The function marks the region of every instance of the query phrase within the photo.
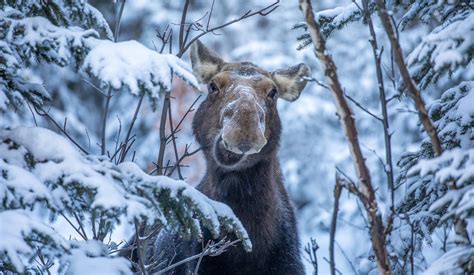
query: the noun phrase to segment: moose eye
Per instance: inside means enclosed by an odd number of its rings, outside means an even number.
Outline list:
[[[273,100],[274,99],[275,99],[278,93],[277,89],[276,88],[272,88],[268,94],[267,96]]]
[[[208,86],[208,89],[210,93],[214,93],[219,91],[219,90],[217,86],[214,82],[210,82]]]

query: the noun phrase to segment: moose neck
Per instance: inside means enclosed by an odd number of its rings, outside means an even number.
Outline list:
[[[248,231],[254,243],[255,248],[264,249],[277,235],[276,231],[277,221],[280,217],[280,209],[282,205],[281,199],[285,197],[280,191],[283,190],[278,161],[275,154],[271,154],[274,156],[261,160],[252,166],[238,171],[225,171],[209,162],[207,173],[202,183],[201,187],[204,193],[214,200],[220,201],[229,205]]]
[[[229,204],[236,203],[247,203],[251,204],[255,202],[260,202],[265,198],[270,198],[276,194],[276,190],[280,179],[278,162],[275,156],[267,159],[261,160],[252,166],[237,170],[229,170],[220,168],[213,163],[209,164],[203,184],[204,190],[212,198]]]

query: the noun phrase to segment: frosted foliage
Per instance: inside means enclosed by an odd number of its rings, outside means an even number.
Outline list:
[[[428,160],[423,160],[412,168],[411,173],[418,173],[422,176],[431,175],[435,176],[432,184],[441,185],[454,185],[457,187],[450,189],[439,199],[431,205],[430,210],[436,210],[448,204],[448,206],[445,217],[456,216],[464,218],[470,218],[474,213],[474,149],[465,150],[453,149],[436,158]]]
[[[82,30],[78,28],[64,28],[58,27],[52,24],[44,17],[26,17],[18,11],[13,9],[7,9],[5,10],[0,10],[0,73],[3,77],[0,80],[0,88],[2,91],[2,96],[0,96],[0,112],[5,112],[8,106],[18,106],[27,101],[35,105],[41,105],[44,99],[49,99],[49,95],[45,89],[40,85],[27,81],[20,73],[20,69],[24,68],[29,65],[37,63],[38,61],[52,63],[62,66],[73,64],[78,64],[82,59],[84,54],[90,47],[90,39],[97,37],[97,33],[93,30]]]
[[[2,213],[10,213],[0,223],[22,225],[21,220],[17,223],[10,221],[15,219],[15,213],[32,216],[31,221],[25,228],[34,224],[42,224],[41,218],[21,208],[39,205],[46,208],[53,216],[78,214],[86,222],[95,213],[102,216],[108,232],[113,229],[120,219],[133,223],[136,220],[145,220],[150,223],[159,222],[171,230],[179,230],[184,237],[202,238],[201,224],[216,236],[222,231],[233,232],[242,240],[245,247],[250,250],[251,246],[247,233],[230,208],[221,203],[213,201],[183,181],[178,181],[162,176],[151,176],[142,171],[136,164],[129,162],[116,165],[101,157],[84,156],[66,139],[47,129],[19,127],[11,130],[0,130],[0,150],[1,190],[0,197]],[[26,264],[18,261],[14,253],[22,253],[32,257],[34,250],[27,251],[25,244],[17,241],[4,249],[15,267],[19,270]],[[43,224],[39,233],[56,241],[60,238],[50,227]],[[77,252],[79,256],[75,257],[74,249],[65,260],[81,257],[82,253],[91,257],[87,252]],[[71,269],[78,266],[71,264]]]
[[[440,99],[432,103],[430,107],[430,114],[441,138],[448,148],[458,147],[465,148],[469,148],[474,147],[473,131],[474,127],[474,110],[473,106],[474,98],[474,81],[466,81],[444,92]]]
[[[459,66],[465,66],[472,62],[472,57],[474,53],[474,13],[468,10],[447,20],[444,24],[434,29],[429,35],[425,36],[420,44],[412,51],[407,59],[408,66],[410,67],[410,73],[414,76],[414,80],[419,83],[422,88],[424,88],[431,83],[433,78],[436,79],[446,70],[452,71]]]
[[[465,274],[465,270],[469,270],[469,262],[471,261],[474,254],[474,246],[470,245],[470,246],[461,245],[461,246],[453,248],[444,254],[431,265],[428,269],[423,272],[423,275],[440,274]]]
[[[21,77],[19,70],[27,66],[41,62],[52,63],[60,66],[73,65],[80,68],[86,56],[83,67],[103,83],[118,89],[124,85],[128,87],[132,94],[137,95],[142,92],[147,92],[155,104],[161,90],[171,91],[172,72],[194,87],[198,87],[197,81],[191,72],[190,66],[173,55],[163,55],[149,49],[135,41],[131,41],[116,43],[106,40],[97,39],[99,35],[97,31],[93,29],[84,30],[77,26],[59,27],[53,24],[46,17],[26,17],[20,11],[13,9],[0,10],[0,62],[0,73],[5,76],[0,82],[0,88],[5,91],[5,95],[0,98],[0,111],[5,111],[8,106],[17,106],[27,101],[40,106],[45,99],[49,99],[49,95],[41,85],[28,82]],[[89,7],[87,10],[92,13],[86,16],[99,16],[93,7]]]
[[[462,11],[470,9],[469,5],[460,1],[450,1],[428,0],[409,0],[410,4],[408,5],[402,3],[398,4],[404,9],[406,9],[406,11],[401,18],[399,24],[401,29],[405,29],[407,25],[417,19],[419,19],[421,22],[429,24],[430,20],[434,17],[438,20],[442,22],[455,15]]]
[[[69,246],[66,240],[61,237],[55,230],[43,222],[31,212],[26,210],[5,210],[0,213],[0,233],[2,237],[2,242],[0,242],[0,261],[4,261],[11,264],[19,272],[24,272],[27,264],[26,260],[34,253],[33,248],[42,245],[47,254],[59,255],[63,253]]]
[[[423,217],[438,219],[439,207],[446,204],[448,199],[455,193],[466,192],[469,198],[468,187],[449,191],[449,197],[446,193],[449,182],[453,180],[461,187],[471,182],[470,173],[470,151],[474,146],[472,138],[472,133],[474,125],[474,114],[471,107],[473,100],[473,81],[466,81],[444,92],[440,99],[431,104],[429,112],[445,148],[453,151],[447,151],[442,157],[431,160],[425,160],[433,157],[433,152],[430,146],[426,141],[417,153],[404,153],[399,162],[401,170],[398,181],[406,183],[406,195],[399,208],[402,212],[411,211],[418,213],[424,212]],[[425,213],[430,206],[434,213]],[[468,178],[460,178],[460,174],[464,175]],[[429,228],[433,228],[434,224],[430,224]],[[465,150],[466,155],[460,153]],[[458,170],[458,174],[451,174]]]
[[[171,90],[172,72],[181,77],[188,83],[197,88],[198,84],[188,65],[173,55],[160,54],[147,48],[143,45],[136,41],[130,41],[114,43],[110,41],[105,40],[99,42],[89,53],[85,59],[83,66],[85,70],[105,83],[115,89],[119,89],[125,85],[133,95],[138,95],[142,92],[147,92],[152,100],[158,99],[160,91],[167,91]]]
[[[95,8],[85,1],[76,1],[54,0],[47,1],[25,0],[5,0],[0,3],[0,8],[4,9],[4,4],[20,11],[27,16],[31,17],[36,16],[43,16],[47,18],[55,25],[62,26],[77,25],[85,29],[93,28],[103,34],[104,38],[112,39],[113,35],[109,26],[102,14]]]
[[[433,242],[431,235],[436,228],[455,217],[459,217],[471,220],[474,212],[473,196],[474,168],[474,147],[472,134],[474,125],[474,115],[472,107],[473,81],[465,81],[444,92],[439,100],[434,101],[430,106],[429,114],[436,128],[446,151],[440,156],[435,158],[430,144],[425,140],[418,152],[403,154],[398,163],[401,169],[398,181],[405,185],[405,197],[399,202],[398,211],[410,216],[410,220],[415,226],[417,244],[415,249],[419,254],[423,239],[429,243]],[[453,259],[448,252],[441,259],[433,264],[439,269],[444,260]],[[414,230],[407,224],[401,221],[397,231]],[[408,245],[403,248],[394,248],[405,252],[410,251],[410,246]],[[411,236],[404,236],[405,243],[410,240]],[[458,255],[462,251],[453,252],[452,256]],[[395,234],[392,238],[393,242],[397,244]]]
[[[362,4],[363,3],[359,0],[345,6],[330,9],[326,9],[316,12],[315,17],[319,24],[322,32],[325,36],[331,36],[335,31],[343,29],[348,24],[359,21],[363,18],[363,13],[361,10]],[[312,42],[308,33],[306,33],[296,38],[301,42],[296,49],[300,50],[310,45]],[[307,31],[306,23],[298,23],[292,28],[303,28]],[[375,8],[375,3],[369,3],[369,8],[370,12],[373,12]]]
[[[431,160],[420,160],[430,158],[431,151],[426,145],[420,152],[403,156],[400,162],[402,169],[401,179],[405,179],[408,186],[407,193],[418,201],[416,208],[426,210],[428,206],[433,210],[437,210],[448,202],[453,200],[453,205],[458,205],[464,195],[469,199],[472,195],[469,187],[472,183],[471,151],[474,146],[472,138],[472,133],[474,125],[474,114],[472,110],[473,81],[463,82],[457,86],[446,91],[440,99],[431,104],[429,113],[436,127],[446,149],[450,149],[454,151],[448,151],[441,157]],[[453,180],[460,189],[446,192],[449,182]],[[449,217],[454,213],[452,209],[448,213]],[[404,173],[408,173],[405,178]],[[411,201],[406,198],[406,202]]]
[[[47,19],[43,17],[27,17],[15,10],[9,10],[7,11],[0,11],[0,18],[1,38],[12,50],[14,54],[6,65],[13,66],[18,62],[23,61],[28,61],[32,63],[39,61],[43,61],[64,66],[69,64],[73,61],[79,62],[84,53],[86,53],[90,47],[91,38],[98,36],[96,30],[83,30],[77,27],[68,27],[70,28],[59,27],[53,24]]]

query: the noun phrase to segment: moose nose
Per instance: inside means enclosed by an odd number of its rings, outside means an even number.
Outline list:
[[[251,145],[247,143],[242,143],[244,144],[240,144],[238,147],[238,148],[243,154],[249,151],[252,147]]]

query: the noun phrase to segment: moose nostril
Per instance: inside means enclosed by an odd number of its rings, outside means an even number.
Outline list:
[[[224,140],[222,140],[225,148],[229,148],[229,147],[226,141]]]
[[[242,153],[246,153],[247,152],[251,149],[251,145],[249,144],[240,144],[238,147],[238,148]]]

